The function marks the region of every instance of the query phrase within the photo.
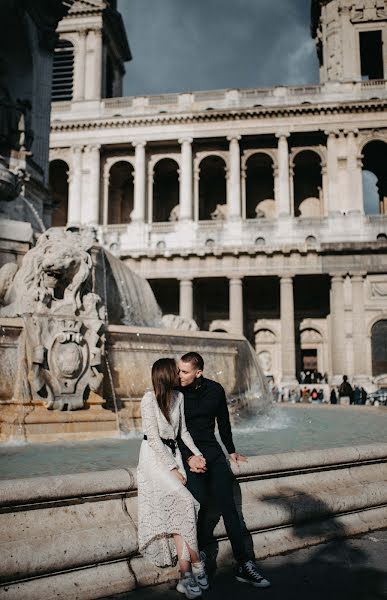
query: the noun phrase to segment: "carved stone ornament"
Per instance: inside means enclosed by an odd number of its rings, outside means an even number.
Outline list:
[[[19,271],[6,265],[0,271],[0,301],[4,304],[0,311],[0,316],[23,316],[24,330],[20,337],[18,373],[13,397],[23,403],[38,402],[50,409],[71,410],[83,408],[90,391],[97,391],[103,380],[102,365],[104,350],[104,308],[98,295],[89,291],[92,265],[91,258],[78,233],[50,230],[39,238],[37,246],[28,252]]]
[[[371,283],[371,296],[374,297],[383,297],[387,296],[387,282],[373,282],[375,283]]]

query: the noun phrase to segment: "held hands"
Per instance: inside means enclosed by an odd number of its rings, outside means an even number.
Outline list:
[[[234,464],[238,464],[240,462],[248,462],[248,459],[244,456],[236,452],[229,454],[230,458],[230,459]]]
[[[170,471],[173,476],[177,479],[184,485],[186,484],[186,479],[182,474],[177,468],[175,468]]]
[[[205,473],[207,469],[206,466],[206,459],[202,456],[196,456],[192,455],[194,456],[189,457],[188,461],[187,461],[190,468],[191,472],[198,473]]]

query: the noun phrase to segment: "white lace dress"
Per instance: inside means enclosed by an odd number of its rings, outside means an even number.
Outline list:
[[[176,467],[186,477],[180,450],[177,447],[175,457],[172,450],[162,442],[160,438],[175,439],[179,435],[185,444],[194,455],[201,455],[187,430],[184,415],[184,401],[182,393],[175,391],[170,411],[170,422],[163,416],[153,392],[147,392],[141,402],[142,427],[147,439],[142,441],[137,472],[138,478],[138,530],[139,550],[150,562],[161,567],[175,565],[177,561],[177,554],[172,534],[180,534],[185,541],[184,558],[190,560],[187,546],[198,552],[196,527],[199,504],[187,489],[170,471]]]

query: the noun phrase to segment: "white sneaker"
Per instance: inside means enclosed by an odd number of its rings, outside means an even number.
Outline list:
[[[192,563],[192,573],[200,589],[204,591],[208,590],[210,586],[204,563],[205,562],[201,561],[197,563]]]
[[[192,600],[201,596],[202,594],[201,590],[191,572],[186,572],[183,576],[179,581],[176,588],[177,591],[184,594],[188,599]]]

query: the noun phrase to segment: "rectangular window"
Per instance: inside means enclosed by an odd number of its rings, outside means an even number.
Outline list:
[[[360,48],[361,70],[361,76],[363,80],[384,79],[383,56],[382,30],[377,30],[375,31],[368,31],[360,32]]]

